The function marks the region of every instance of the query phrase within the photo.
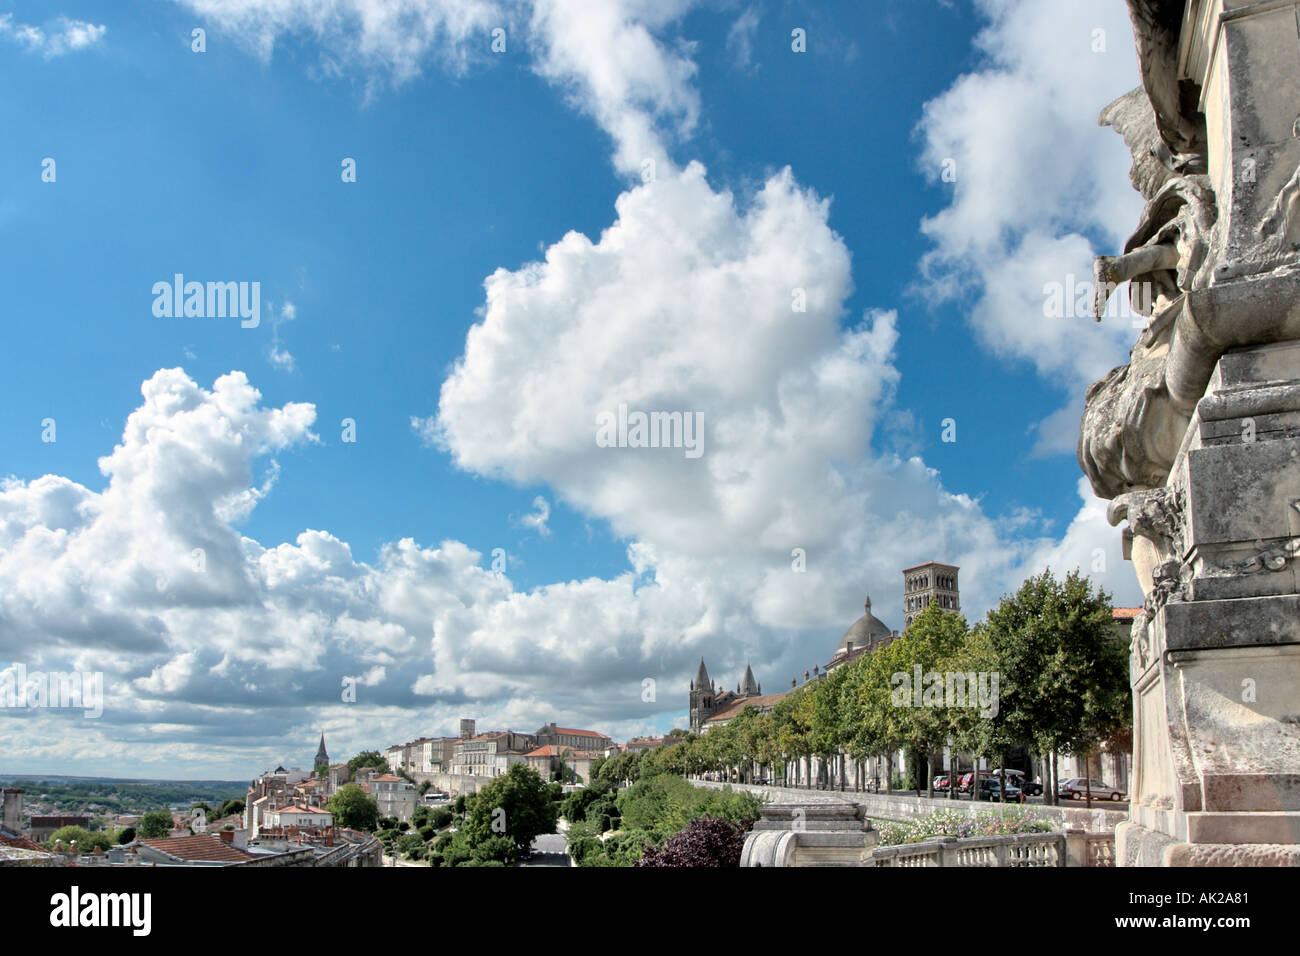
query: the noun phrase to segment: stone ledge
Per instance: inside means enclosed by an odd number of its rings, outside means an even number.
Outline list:
[[[1221,812],[1197,811],[1186,814],[1189,844],[1279,844],[1290,845],[1300,852],[1300,811],[1256,812]]]

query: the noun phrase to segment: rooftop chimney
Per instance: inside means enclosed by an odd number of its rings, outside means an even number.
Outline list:
[[[22,814],[22,807],[24,790],[20,788],[3,788],[3,826],[15,834],[19,833]]]

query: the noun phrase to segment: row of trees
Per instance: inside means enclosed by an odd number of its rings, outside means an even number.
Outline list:
[[[1090,755],[1103,745],[1122,750],[1130,745],[1131,713],[1127,646],[1115,633],[1109,596],[1075,571],[1060,582],[1048,571],[1031,579],[971,628],[962,615],[931,605],[916,618],[900,639],[793,691],[763,715],[748,707],[725,725],[644,754],[624,754],[597,767],[597,777],[631,782],[649,771],[692,775],[721,770],[747,780],[756,766],[761,774],[812,784],[814,759],[820,764],[819,785],[861,788],[865,783],[863,767],[885,763],[887,787],[894,778],[894,755],[902,750],[916,761],[911,773],[915,789],[933,789],[935,759],[946,745],[959,754],[987,758],[1003,767],[1010,753],[1025,746],[1040,754]],[[948,697],[947,680],[911,687],[916,675],[984,675],[983,689],[997,692],[983,701],[972,691],[964,702]],[[851,783],[846,777],[846,759],[857,766]],[[1049,779],[1046,792],[1053,801],[1056,793]]]

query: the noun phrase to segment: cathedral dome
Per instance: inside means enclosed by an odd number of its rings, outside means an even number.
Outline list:
[[[865,613],[845,633],[836,651],[836,656],[849,654],[850,650],[859,651],[866,647],[873,646],[890,637],[892,632],[885,624],[871,613],[871,601],[868,595],[865,604]]]

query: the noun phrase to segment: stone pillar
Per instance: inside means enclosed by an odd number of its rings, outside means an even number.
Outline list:
[[[1134,156],[1133,182],[1149,203],[1123,257],[1099,259],[1096,274],[1104,279],[1121,259],[1130,279],[1155,282],[1161,294],[1129,361],[1089,389],[1078,456],[1097,494],[1112,499],[1110,521],[1128,521],[1124,552],[1134,563],[1146,600],[1132,627],[1131,677],[1134,699],[1134,748],[1130,782],[1130,819],[1116,830],[1118,865],[1300,864],[1300,409],[1300,0],[1129,0],[1146,101],[1131,93],[1107,107],[1102,120],[1124,132]],[[1143,273],[1144,254],[1177,252],[1178,267]]]
[[[1115,505],[1137,533],[1157,542],[1162,558],[1146,609],[1134,623],[1131,672],[1134,692],[1134,749],[1130,820],[1117,829],[1117,859],[1121,865],[1300,864],[1300,508],[1300,340],[1231,350],[1219,359],[1165,488],[1119,497]],[[1269,308],[1273,300],[1264,295],[1251,297],[1255,308]]]

